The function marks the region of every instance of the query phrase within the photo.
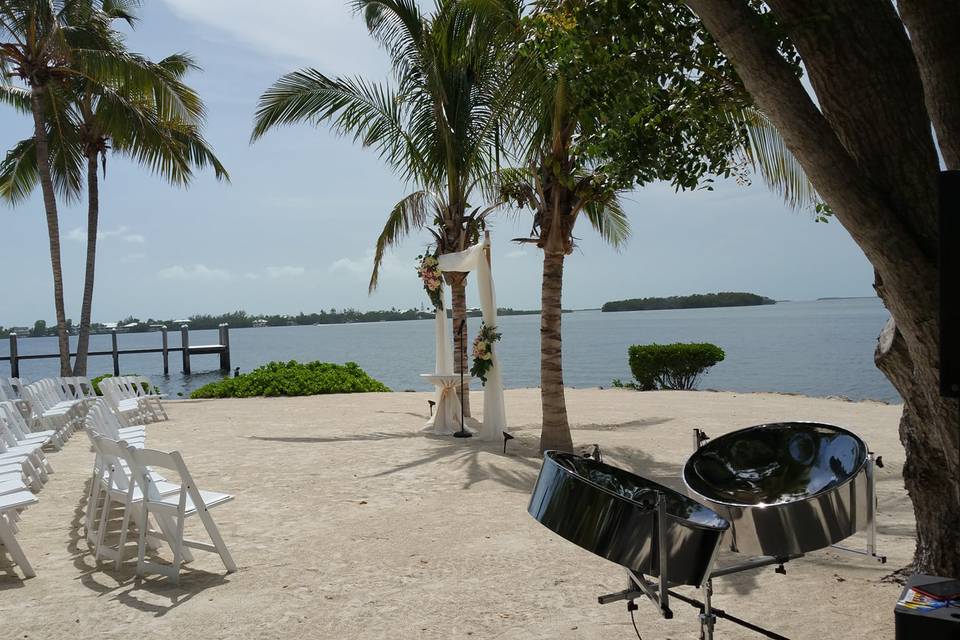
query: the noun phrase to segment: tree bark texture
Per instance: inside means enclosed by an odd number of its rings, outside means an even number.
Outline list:
[[[541,381],[542,425],[540,444],[540,451],[555,450],[572,452],[573,448],[565,401],[562,358],[562,288],[565,253],[545,250],[543,261],[541,314]]]
[[[87,244],[84,286],[76,356],[73,369],[73,376],[86,376],[90,336],[90,331],[95,274],[98,227],[99,205],[97,155],[96,152],[87,158],[88,212]]]
[[[463,386],[458,390],[463,403],[464,416],[470,416],[470,384],[469,380],[470,372],[469,360],[471,350],[467,322],[466,293],[466,274],[447,274],[451,289],[452,305],[452,314],[454,334],[454,373],[459,374],[463,371],[465,376]]]
[[[64,300],[58,214],[55,192],[50,170],[48,142],[44,121],[42,95],[44,91],[42,87],[34,85],[31,89],[31,100],[37,160],[47,224],[51,264],[54,286],[54,298],[58,337],[58,347],[60,359],[60,376],[71,376],[69,336],[67,332]]]
[[[957,45],[940,49],[935,44],[944,34],[934,18],[954,18],[958,11],[947,2],[919,0],[902,3],[911,38],[889,0],[769,0],[773,16],[785,29],[801,55],[820,107],[812,100],[787,63],[778,55],[773,37],[744,0],[687,0],[732,62],[758,107],[771,119],[817,189],[876,269],[875,288],[893,317],[879,340],[875,360],[905,400],[899,435],[907,456],[903,476],[917,516],[916,569],[942,575],[960,575],[960,432],[956,401],[939,397],[939,255],[937,179],[939,168],[931,121],[942,139],[944,158],[953,163],[954,119],[960,111],[955,84],[945,90],[936,84],[960,67]]]

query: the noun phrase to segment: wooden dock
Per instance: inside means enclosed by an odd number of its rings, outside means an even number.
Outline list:
[[[220,324],[219,329],[219,344],[191,345],[188,325],[180,326],[181,340],[181,347],[169,347],[168,328],[164,326],[160,328],[161,344],[158,348],[144,348],[120,349],[116,328],[111,331],[111,342],[112,348],[108,351],[90,351],[87,356],[92,357],[112,356],[114,376],[120,376],[120,355],[161,353],[164,376],[169,374],[169,353],[182,353],[182,373],[191,374],[191,357],[197,355],[219,355],[219,367],[221,371],[229,372],[231,368],[231,359],[229,329],[228,324]],[[12,333],[9,337],[9,356],[0,356],[0,361],[10,361],[11,377],[20,377],[20,362],[27,360],[52,359],[59,359],[59,354],[19,354],[17,333]],[[71,358],[75,357],[76,353],[71,353]]]

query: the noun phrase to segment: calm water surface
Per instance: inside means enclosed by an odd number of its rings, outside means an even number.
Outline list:
[[[563,315],[565,383],[573,387],[609,387],[613,378],[630,379],[626,348],[635,343],[712,342],[724,349],[727,358],[703,377],[700,388],[739,391],[778,391],[817,396],[840,395],[854,399],[899,400],[895,390],[872,363],[875,340],[888,315],[878,298],[788,303],[756,307],[607,313],[583,311]],[[418,374],[432,371],[434,362],[433,320],[377,323],[231,330],[232,364],[245,372],[272,360],[321,360],[340,363],[351,360],[395,390],[429,390]],[[536,387],[539,383],[539,316],[513,316],[500,319],[503,341],[498,345],[506,387]],[[217,356],[197,356],[192,359],[193,376],[180,375],[180,354],[171,354],[171,376],[163,378],[160,354],[121,356],[122,371],[149,375],[171,394],[188,391],[220,377]],[[55,359],[21,362],[21,375],[32,380],[58,373]],[[119,335],[120,348],[160,347],[159,333]],[[20,354],[56,352],[56,338],[20,339]],[[111,372],[111,357],[91,358],[90,376]],[[217,343],[216,331],[191,331],[192,345]],[[110,335],[93,336],[91,350],[110,350]],[[171,347],[179,344],[179,332],[170,332]],[[0,341],[0,355],[8,355],[7,340]],[[472,319],[468,330],[476,332],[480,319]],[[0,364],[0,375],[9,375],[6,361]]]

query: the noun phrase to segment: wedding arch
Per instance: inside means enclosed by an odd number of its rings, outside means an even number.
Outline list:
[[[448,272],[472,272],[476,276],[483,322],[486,327],[495,328],[498,322],[495,292],[491,273],[489,233],[486,233],[482,242],[461,252],[445,254],[438,257],[440,271]],[[500,440],[507,429],[501,370],[496,348],[491,347],[491,365],[485,374],[486,380],[484,387],[483,421],[478,436],[483,440]],[[453,357],[447,327],[446,310],[438,308],[436,312],[436,372],[440,377],[453,375]],[[439,389],[438,394],[451,393],[451,388]],[[438,403],[438,415],[441,405],[449,409],[450,403]]]

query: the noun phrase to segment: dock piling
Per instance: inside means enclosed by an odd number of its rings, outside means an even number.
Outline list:
[[[182,359],[182,372],[188,376],[191,372],[190,354],[189,341],[189,330],[188,326],[184,324],[185,325],[181,325],[181,337]]]
[[[19,367],[17,334],[12,332],[9,336],[9,353],[11,372],[11,377],[16,378],[20,377]]]
[[[219,325],[219,343],[222,348],[219,355],[221,371],[228,372],[231,370],[231,358],[230,347],[229,328],[228,324],[224,323]]]
[[[117,332],[115,328],[111,330],[112,351],[112,355],[114,376],[120,376],[119,354]]]
[[[161,326],[162,342],[162,353],[163,373],[164,377],[169,375],[169,357],[168,334],[168,329],[165,325]]]

